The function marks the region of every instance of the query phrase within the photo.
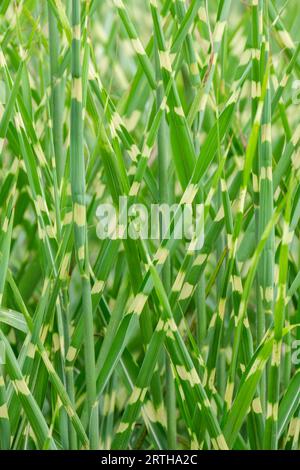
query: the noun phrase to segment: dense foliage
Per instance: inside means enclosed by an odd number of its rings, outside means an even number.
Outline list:
[[[300,82],[299,29],[300,7],[298,0],[2,0],[0,6],[0,360],[0,449],[42,449],[298,449],[300,429],[300,274],[300,187],[299,114]],[[129,205],[177,204],[167,225],[169,237],[160,230],[158,238],[98,237],[98,207],[106,202],[119,210],[120,197],[127,197]],[[195,246],[193,239],[175,237],[178,213],[184,205],[203,208],[204,246]]]

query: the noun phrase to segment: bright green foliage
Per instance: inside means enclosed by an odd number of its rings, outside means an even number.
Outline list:
[[[299,104],[300,98],[300,53],[299,35],[300,5],[298,0],[14,0],[0,3],[0,449],[300,449],[300,274],[300,148]],[[110,202],[118,211],[120,197],[126,197],[129,204],[167,204],[176,206],[167,225],[169,237],[160,228],[157,239],[98,238],[98,205]],[[187,203],[195,213],[199,204],[203,209],[204,245],[195,249],[195,240],[176,239],[179,213]]]

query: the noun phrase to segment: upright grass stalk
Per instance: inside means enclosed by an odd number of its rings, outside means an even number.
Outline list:
[[[168,157],[168,134],[167,125],[165,117],[165,111],[163,114],[158,132],[158,153],[159,175],[159,197],[160,203],[165,204],[170,203],[170,193],[169,186],[170,182],[168,176],[171,164],[171,163]],[[175,386],[174,379],[171,368],[170,360],[168,356],[165,357],[166,377],[166,403],[167,425],[167,437],[169,449],[176,449],[176,420],[175,416],[176,410],[176,405]],[[171,288],[171,261],[168,259],[162,271],[162,281],[167,291]],[[162,86],[161,84],[157,91],[157,108],[159,109],[164,96]],[[161,79],[158,54],[156,54],[156,79],[159,84]],[[163,220],[160,223],[160,240],[163,240]]]
[[[274,340],[272,352],[272,360],[269,374],[268,387],[268,395],[267,416],[264,443],[264,448],[269,449],[278,449],[278,415],[280,388],[280,376],[281,354],[283,331],[285,320],[286,286],[288,271],[288,256],[289,246],[293,238],[293,232],[290,231],[290,223],[292,202],[294,179],[291,175],[289,183],[284,219],[283,236],[280,250],[279,267],[279,274],[277,292],[277,297],[274,314]]]
[[[57,20],[49,4],[48,5],[48,13],[50,61],[51,80],[52,126],[54,149],[55,159],[56,163],[58,184],[60,185],[61,180],[63,176],[65,167],[65,158],[63,146],[63,95],[62,90],[63,82],[60,73],[59,61],[60,59],[60,38],[57,24]]]
[[[94,349],[94,330],[89,268],[86,216],[85,183],[85,168],[83,142],[82,90],[81,65],[81,31],[80,0],[72,0],[72,91],[71,114],[71,142],[70,146],[71,158],[71,181],[73,205],[76,257],[77,263],[81,278],[82,288],[82,313],[84,321],[85,368],[87,379],[87,396],[90,445],[92,449],[97,449],[99,444],[98,405],[96,390],[95,354]]]
[[[258,163],[259,173],[258,177],[259,187],[258,239],[259,240],[264,229],[271,217],[273,212],[273,179],[272,156],[272,131],[271,108],[271,100],[270,79],[267,86],[266,96],[262,118],[262,125],[260,139],[260,144],[258,150]],[[272,231],[263,252],[258,272],[259,298],[262,302],[261,307],[258,312],[258,341],[261,341],[265,333],[265,327],[270,325],[273,308],[274,288],[275,243],[274,236],[274,231]],[[270,58],[269,25],[267,17],[268,5],[266,1],[260,13],[265,20],[264,25],[264,37],[260,53],[260,61],[262,73],[264,73],[265,68]],[[266,399],[266,378],[264,373],[261,386],[261,398],[263,409],[265,409]]]

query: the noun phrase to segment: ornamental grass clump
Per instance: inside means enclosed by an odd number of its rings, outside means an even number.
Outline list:
[[[298,0],[189,0],[46,0],[2,0],[0,10],[0,449],[179,449],[216,450],[299,449],[300,443],[300,243],[300,148],[300,62],[298,34],[300,7]]]

